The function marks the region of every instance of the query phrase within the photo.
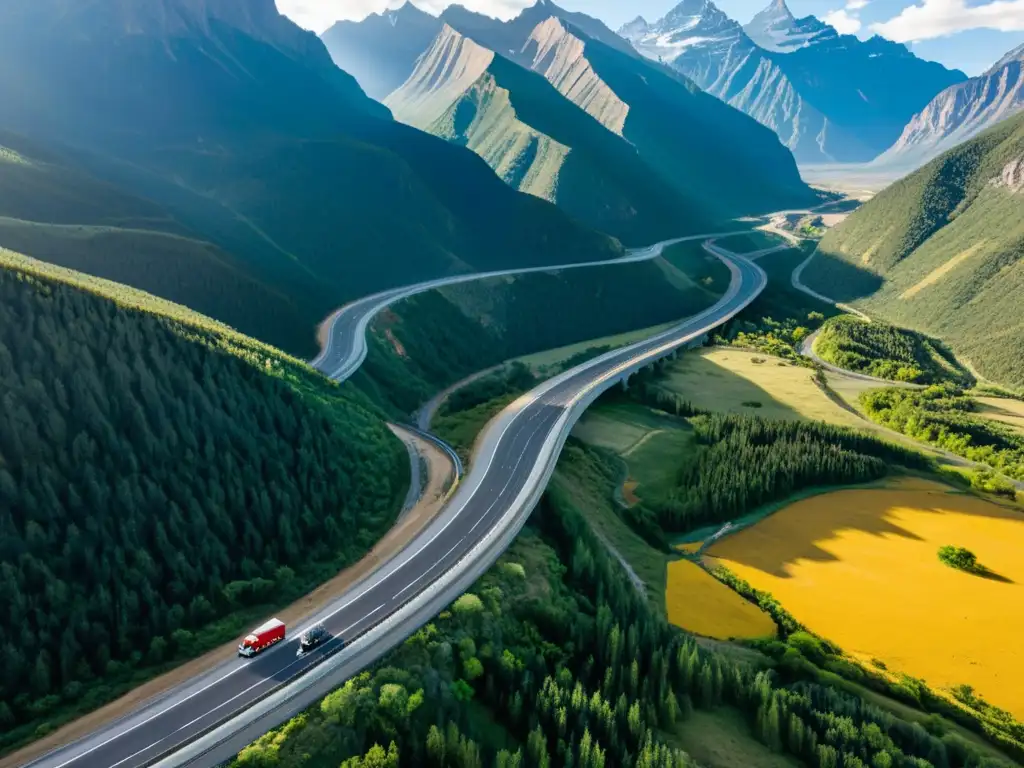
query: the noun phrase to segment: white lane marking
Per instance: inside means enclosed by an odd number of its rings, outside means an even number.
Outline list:
[[[56,766],[53,768],[62,768],[84,757],[114,741],[124,735],[137,729],[209,689],[219,684],[232,675],[250,665],[251,660],[236,667],[226,674],[196,691],[184,698],[179,700],[162,710],[154,714],[145,720],[117,733],[116,735]]]
[[[256,688],[272,679],[272,677],[265,677],[236,695],[181,726],[171,733],[140,750],[110,766],[110,768],[114,768],[151,749],[175,734],[188,728],[213,713],[222,708]],[[343,640],[342,635],[350,629],[366,619],[372,616],[384,608],[386,604],[382,604],[352,624],[342,632],[332,638]],[[304,657],[294,660],[274,674],[280,674],[297,665],[302,663]]]

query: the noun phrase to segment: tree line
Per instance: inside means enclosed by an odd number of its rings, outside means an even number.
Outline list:
[[[988,465],[1015,479],[1024,480],[1024,437],[1010,428],[997,422],[972,415],[977,407],[975,401],[952,384],[930,386],[923,390],[890,388],[868,391],[862,394],[860,399],[868,416],[877,423],[926,443],[932,444],[968,459]]]
[[[336,568],[359,557],[393,521],[408,481],[408,461],[403,448],[359,393],[333,385],[302,365],[241,337],[124,306],[69,284],[3,268],[0,273],[0,601],[0,727],[7,745],[73,708],[88,709],[117,694],[126,682],[233,636],[275,603],[299,594],[324,575],[317,567]]]
[[[675,487],[666,498],[652,499],[642,504],[665,532],[683,532],[709,524],[729,521],[767,502],[784,498],[800,488],[816,485],[833,485],[871,481],[885,476],[893,464],[922,468],[929,466],[927,459],[916,452],[886,443],[859,432],[818,422],[777,421],[744,415],[708,414],[689,419],[701,448],[678,468]]]

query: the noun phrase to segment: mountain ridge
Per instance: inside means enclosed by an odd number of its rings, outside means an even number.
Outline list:
[[[700,87],[773,129],[801,163],[869,161],[885,150],[899,134],[912,115],[938,92],[967,76],[915,58],[905,46],[877,38],[861,41],[851,35],[839,35],[835,29],[812,17],[795,20],[786,5],[775,0],[744,28],[727,16],[710,0],[685,0],[655,24],[621,30],[642,54],[667,64],[693,80]]]
[[[1010,51],[981,75],[950,87],[941,92],[921,111],[912,117],[895,143],[876,159],[872,165],[883,168],[914,169],[954,146],[973,137],[1024,109],[1024,44]]]
[[[244,23],[262,18],[243,0],[217,0],[217,13],[200,24],[154,23],[128,35],[117,20],[132,19],[143,0],[85,5],[46,0],[44,11],[69,7],[73,13],[52,16],[47,24],[28,24],[29,17],[38,18],[39,6],[24,0],[0,22],[0,127],[60,147],[95,177],[165,206],[188,231],[234,255],[252,277],[286,292],[304,312],[308,331],[294,330],[286,349],[306,356],[315,349],[315,327],[333,308],[353,297],[392,286],[460,271],[611,258],[623,252],[619,243],[571,219],[551,204],[511,190],[473,153],[395,122],[385,107],[367,97],[354,79],[335,67],[323,43],[274,11],[261,37],[308,42],[311,55],[303,56],[303,47],[270,45],[223,21],[235,7]],[[201,11],[207,7],[197,0],[161,0],[161,8]]]

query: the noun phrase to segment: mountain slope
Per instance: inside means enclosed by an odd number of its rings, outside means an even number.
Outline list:
[[[1017,115],[943,155],[880,193],[822,240],[818,255],[804,272],[803,281],[812,288],[841,301],[854,301],[869,313],[942,338],[987,377],[1016,387],[1024,383],[1024,221],[1020,215],[1024,202],[1024,115]]]
[[[564,20],[564,13],[549,3],[539,3],[507,24],[452,7],[441,18],[455,29],[491,51],[509,51],[509,59],[544,76],[566,98],[608,129],[633,145],[642,159],[685,196],[701,195],[710,206],[729,216],[802,204],[813,197],[800,179],[792,158],[775,136],[742,114],[701,92],[694,84],[676,72],[591,38]],[[542,16],[542,22],[528,26]]]
[[[368,95],[382,102],[393,91],[402,85],[412,72],[418,58],[428,47],[441,30],[442,22],[437,18],[420,10],[409,1],[399,9],[369,16],[361,22],[340,21],[323,33],[321,38],[337,66],[354,76]],[[379,56],[380,49],[388,50],[388,56]]]
[[[744,28],[724,14],[711,0],[684,0],[655,25],[639,25],[621,30],[645,56],[664,62],[694,80],[703,89],[743,111],[774,130],[800,162],[866,161],[875,157],[892,143],[911,116],[943,88],[965,79],[965,75],[916,58],[903,46],[875,37],[863,42],[850,35],[838,35],[834,29],[811,17],[795,20],[782,0],[775,0]]]
[[[0,628],[5,673],[0,677],[1,747],[36,734],[42,722],[103,703],[171,662],[185,660],[236,637],[240,627],[291,600],[362,555],[395,520],[409,481],[406,450],[351,386],[339,388],[294,359],[190,311],[142,293],[0,250],[0,384],[5,396],[0,418],[0,590],[7,619]]]
[[[140,0],[67,4],[64,0],[19,0],[0,11],[0,127],[69,147],[77,163],[92,175],[159,204],[196,237],[235,255],[251,276],[278,289],[303,309],[309,332],[290,340],[287,349],[306,355],[314,349],[314,327],[338,302],[373,290],[460,270],[605,258],[622,252],[614,242],[577,224],[548,203],[510,190],[472,153],[394,122],[385,108],[367,97],[352,78],[335,67],[322,43],[277,13],[272,0]]]
[[[984,74],[948,88],[935,97],[924,109],[912,118],[895,144],[875,161],[875,165],[890,167],[916,167],[945,151],[1024,109],[1024,46],[1020,46],[1006,55]]]
[[[650,242],[710,226],[712,217],[701,202],[687,198],[663,180],[641,160],[635,149],[560,95],[546,80],[467,38],[446,25],[433,44],[421,57],[412,76],[385,101],[398,119],[469,148],[484,158],[506,182],[517,189],[555,202],[573,217],[632,243]]]
[[[0,131],[0,246],[59,265],[163,295],[172,302],[189,305],[232,326],[246,328],[269,343],[284,346],[308,335],[309,318],[285,293],[249,274],[245,264],[214,244],[197,238],[163,207],[102,182],[68,163],[67,159],[21,136]]]

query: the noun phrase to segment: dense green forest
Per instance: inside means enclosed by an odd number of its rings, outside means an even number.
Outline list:
[[[925,727],[831,684],[836,678],[816,665],[820,643],[800,632],[779,659],[763,654],[730,655],[707,648],[670,624],[632,586],[579,511],[555,483],[510,551],[462,597],[380,662],[277,731],[268,734],[237,756],[234,768],[366,766],[435,766],[439,768],[590,766],[695,767],[675,732],[696,710],[740,712],[767,750],[789,755],[813,768],[994,768],[1012,763],[983,754],[979,747],[956,734],[947,720],[934,715]],[[564,453],[559,464],[600,460],[577,443]],[[612,493],[612,477],[602,491]]]
[[[650,514],[666,532],[680,533],[706,525],[731,520],[767,502],[787,497],[800,488],[818,485],[835,485],[874,480],[886,475],[892,466],[927,467],[929,462],[917,452],[886,443],[863,433],[818,422],[770,421],[753,416],[712,414],[689,419],[701,450],[678,468],[677,486],[666,498],[645,500],[636,515]],[[643,498],[643,488],[636,490]]]
[[[974,378],[942,343],[917,332],[897,327],[878,321],[867,322],[848,315],[833,317],[824,324],[814,346],[815,353],[825,361],[842,368],[889,380],[925,384],[948,382],[967,387],[973,386]]]
[[[393,522],[409,482],[406,449],[386,429],[376,410],[354,388],[334,386],[300,362],[183,309],[137,292],[0,252],[0,390],[0,599],[6,619],[0,627],[0,748],[45,731],[65,716],[95,706],[168,665],[236,636],[244,625],[292,599],[363,554]]]
[[[919,440],[935,445],[971,460],[985,464],[1017,480],[1024,480],[1024,436],[1007,426],[991,420],[971,415],[977,408],[974,400],[952,385],[942,385],[920,390],[889,388],[865,392],[861,396],[861,402],[868,416],[878,423]]]
[[[667,252],[665,260],[491,279],[422,294],[402,302],[376,319],[371,326],[367,361],[352,380],[377,403],[398,413],[410,413],[440,390],[473,373],[522,355],[683,319],[711,306],[728,286],[719,279],[718,260],[694,243],[684,243]]]
[[[1024,149],[1024,116],[1016,115],[958,146],[879,193],[823,238],[819,251],[802,276],[807,286],[839,301],[856,304],[868,314],[937,337],[987,378],[1012,387],[1024,386],[1024,324],[1021,301],[1024,287],[1024,219],[1020,215],[1019,160]]]

